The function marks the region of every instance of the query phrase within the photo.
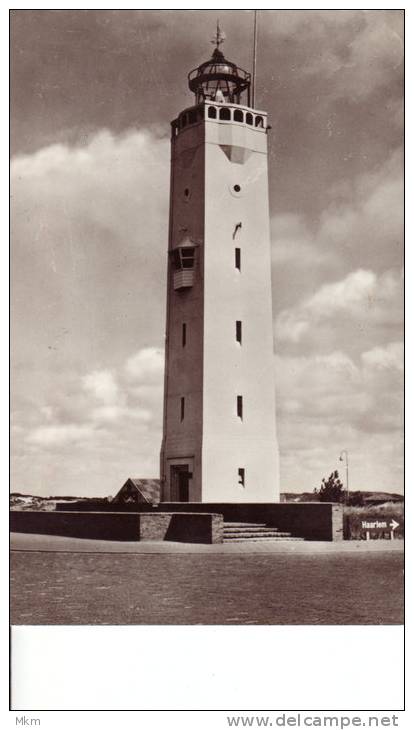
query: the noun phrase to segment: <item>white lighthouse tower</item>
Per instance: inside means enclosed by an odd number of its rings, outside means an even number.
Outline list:
[[[170,211],[163,438],[161,452],[162,502],[275,502],[279,500],[279,466],[275,411],[267,150],[267,114],[250,107],[250,75],[225,58],[219,47],[223,38],[218,28],[212,58],[188,74],[189,87],[195,96],[194,105],[183,110],[172,123]]]

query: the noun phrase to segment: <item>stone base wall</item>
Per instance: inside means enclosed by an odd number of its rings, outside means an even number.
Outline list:
[[[81,538],[123,541],[166,541],[213,544],[223,542],[223,517],[218,514],[164,513],[110,512],[46,512],[45,511],[10,511],[10,532],[65,536]]]
[[[49,512],[25,510],[26,511],[10,511],[10,531],[15,532],[54,535],[93,539],[129,541],[139,540],[139,515],[132,513],[82,512]]]
[[[225,521],[263,522],[270,526],[274,526],[283,531],[290,531],[293,536],[302,537],[309,540],[328,541],[338,541],[343,539],[343,505],[331,503],[309,502],[306,503],[194,503],[190,505],[182,503],[160,503],[158,507],[159,511],[179,512],[191,508],[191,512],[212,512],[222,514]]]
[[[103,512],[110,508],[112,513],[141,514],[149,513],[156,514],[168,512],[177,514],[185,512],[195,514],[213,513],[222,516],[225,521],[263,522],[271,526],[277,527],[281,530],[291,532],[293,536],[302,537],[309,540],[330,541],[343,540],[343,506],[336,503],[306,502],[291,503],[161,503],[156,506],[145,504],[108,505],[102,508]],[[60,505],[60,510],[64,511],[66,506]]]
[[[140,527],[140,540],[144,541],[151,540],[162,540],[193,543],[205,543],[210,544],[223,542],[223,516],[216,514],[199,514],[159,512],[160,513],[143,513],[139,515]]]

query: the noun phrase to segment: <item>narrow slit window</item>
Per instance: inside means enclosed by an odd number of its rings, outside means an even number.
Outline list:
[[[240,344],[242,344],[242,321],[236,321],[236,341]]]
[[[241,249],[239,248],[235,248],[235,266],[240,272],[241,270]]]
[[[243,468],[239,468],[238,471],[238,482],[239,486],[244,487],[245,487],[245,469]]]
[[[242,395],[238,395],[237,398],[237,415],[242,421],[243,419],[243,397]]]
[[[183,323],[182,326],[182,347],[184,347],[186,346],[187,336],[187,327],[186,323]]]
[[[182,421],[184,420],[185,410],[185,398],[183,397],[181,397],[180,408],[180,420]]]

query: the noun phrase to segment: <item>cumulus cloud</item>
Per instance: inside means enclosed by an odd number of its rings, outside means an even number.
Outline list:
[[[373,300],[377,278],[373,271],[359,270],[350,274],[341,281],[330,284],[323,285],[317,293],[306,302],[305,306],[314,316],[330,316],[341,310],[347,310],[351,312],[359,311],[362,304],[366,306]]]
[[[316,237],[311,231],[303,217],[297,214],[285,213],[273,217],[271,222],[272,250],[272,263],[276,266],[289,262],[306,269],[310,267],[327,267],[337,259],[334,250],[324,250],[318,247]]]
[[[162,352],[148,346],[148,342],[163,342],[168,211],[169,143],[154,126],[151,130],[131,130],[118,135],[102,130],[90,137],[85,145],[56,144],[13,158],[11,165],[13,250],[12,255],[12,357],[14,372],[13,404],[17,428],[14,444],[14,484],[26,484],[29,473],[32,491],[45,484],[58,467],[66,470],[57,490],[80,492],[86,489],[97,494],[114,491],[110,484],[123,465],[135,474],[157,475],[162,406]],[[90,465],[87,486],[77,476]]]
[[[278,395],[279,411],[300,413],[305,417],[322,415],[330,420],[352,423],[362,415],[376,410],[380,413],[385,410],[381,404],[391,394],[397,394],[400,399],[402,395],[402,342],[394,342],[384,347],[362,352],[355,362],[348,354],[338,350],[325,355],[293,356],[276,356],[276,376]]]
[[[308,298],[327,282],[343,280],[343,291],[338,293],[348,298],[356,294],[358,285],[366,289],[370,286],[369,277],[403,265],[403,186],[401,150],[394,152],[378,167],[351,180],[345,177],[337,181],[327,193],[324,208],[316,221],[312,221],[306,216],[290,213],[280,214],[272,218],[272,253],[275,311],[279,314],[293,303],[297,305],[300,299]],[[297,320],[292,330],[292,338],[299,338],[306,328]],[[393,286],[394,278],[387,280],[386,275],[381,283],[386,287]],[[349,279],[345,280],[344,271],[349,273]],[[330,295],[329,289],[324,293]]]
[[[359,259],[372,261],[374,256],[384,265],[389,260],[395,261],[396,256],[402,258],[403,230],[404,213],[403,208],[403,164],[402,151],[399,147],[387,157],[384,162],[370,171],[357,176],[353,181],[345,179],[336,183],[328,193],[327,205],[321,216],[320,229],[318,233],[318,239],[346,249],[349,254],[352,248]]]
[[[32,358],[48,367],[47,361],[53,359],[54,369],[70,365],[85,372],[87,362],[108,364],[109,342],[112,354],[125,356],[157,333],[162,337],[167,245],[169,141],[141,128],[117,136],[105,130],[98,132],[83,148],[57,144],[13,159],[11,165],[13,253],[12,261],[13,293],[13,348],[15,363]]]
[[[317,345],[320,334],[319,324],[331,321],[335,330],[341,337],[341,328],[348,323],[355,322],[365,329],[369,326],[400,328],[402,319],[402,294],[401,277],[394,271],[388,271],[379,276],[372,271],[361,269],[348,274],[344,279],[324,285],[313,295],[303,300],[295,307],[283,311],[278,315],[275,326],[277,340],[298,343],[309,331],[314,330],[315,344]]]
[[[136,382],[144,382],[147,386],[153,383],[160,384],[164,369],[164,352],[161,348],[150,347],[144,348],[134,355],[127,359],[125,370],[128,375]]]
[[[27,443],[49,452],[70,444],[87,440],[98,449],[107,447],[106,440],[102,441],[103,436],[118,438],[119,422],[130,434],[132,440],[147,431],[154,439],[154,452],[158,451],[160,436],[159,432],[161,417],[161,390],[163,379],[163,351],[157,347],[144,348],[128,358],[115,372],[107,370],[97,370],[78,377],[71,385],[77,397],[71,398],[70,421],[68,421],[68,412],[63,408],[59,396],[53,400],[53,393],[48,394],[50,401],[40,408],[38,422],[27,428],[22,428],[22,433]],[[142,387],[137,393],[136,384],[138,380]]]
[[[396,72],[401,67],[403,60],[402,18],[401,14],[377,11],[378,12],[366,12],[361,18],[359,32],[355,33],[345,49],[340,44],[330,41],[329,37],[335,25],[342,19],[342,32],[346,23],[355,23],[356,17],[343,12],[330,16],[320,12],[321,30],[327,43],[320,43],[320,51],[304,69],[307,75],[320,75],[332,81],[331,93],[339,97],[349,97],[354,100],[364,97],[387,85],[395,78]]]
[[[366,488],[375,482],[375,488],[398,490],[402,489],[403,439],[403,405],[402,342],[392,342],[383,347],[365,351],[354,359],[344,352],[337,350],[326,355],[292,356],[276,356],[276,377],[279,432],[284,482],[294,489],[300,489],[295,479],[303,480],[306,473],[308,484],[319,485],[321,477],[339,466],[337,461],[340,451],[344,448],[351,450],[353,489]]]
[[[102,401],[106,406],[111,407],[119,399],[119,387],[115,379],[114,374],[107,370],[102,371],[94,371],[86,375],[82,379],[83,387],[88,391],[94,395],[97,399]]]
[[[402,372],[404,368],[404,346],[402,342],[392,342],[394,343],[389,343],[384,347],[376,347],[368,351],[364,352],[361,356],[363,363],[370,367],[381,369],[394,369]]]
[[[65,425],[59,424],[47,426],[40,426],[32,430],[27,437],[27,441],[31,444],[35,444],[39,446],[53,447],[93,438],[95,432],[93,426],[86,424],[67,424]]]

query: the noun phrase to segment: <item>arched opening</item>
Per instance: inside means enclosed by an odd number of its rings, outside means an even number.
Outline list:
[[[253,118],[252,114],[248,112],[246,115],[246,124],[251,125],[253,125]]]
[[[229,108],[227,107],[222,107],[219,112],[219,116],[220,120],[224,120],[229,121],[231,120],[231,113]]]
[[[244,116],[243,112],[239,109],[236,109],[234,112],[234,121],[239,122],[244,122]]]
[[[264,122],[263,117],[259,116],[256,116],[255,121],[255,126],[258,127],[263,128],[264,124]]]
[[[217,113],[217,111],[215,107],[211,106],[208,109],[208,116],[209,118],[216,119]]]

